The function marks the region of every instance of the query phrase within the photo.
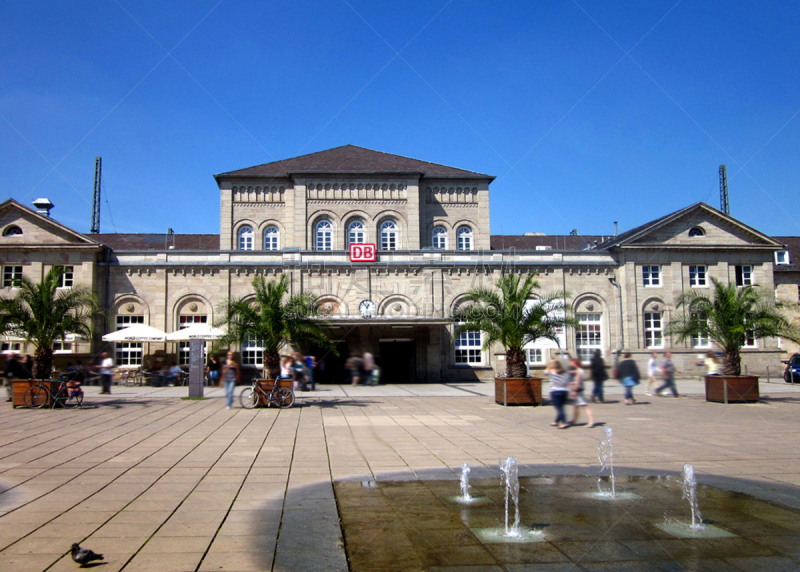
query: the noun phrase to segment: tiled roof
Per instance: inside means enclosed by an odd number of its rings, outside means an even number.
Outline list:
[[[553,250],[588,250],[587,246],[593,247],[603,242],[608,236],[600,236],[550,235],[492,235],[490,239],[490,250],[505,250],[534,251],[539,247],[549,247]]]
[[[215,175],[217,179],[221,177],[284,177],[291,173],[363,173],[367,174],[382,173],[419,173],[427,177],[495,179],[488,175],[378,151],[352,145],[340,147],[256,166]]]
[[[220,238],[218,234],[174,234],[170,235],[164,234],[86,234],[87,237],[107,246],[113,250],[118,251],[164,250],[174,246],[174,250],[193,251],[218,251],[220,247]]]
[[[786,265],[780,265],[776,264],[774,267],[774,271],[779,272],[795,272],[800,271],[800,236],[774,236],[773,239],[785,245],[789,253],[790,264]]]

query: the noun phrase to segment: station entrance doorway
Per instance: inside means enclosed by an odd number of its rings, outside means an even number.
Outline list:
[[[405,340],[380,340],[379,345],[380,384],[409,383],[416,383],[416,341],[412,339]]]

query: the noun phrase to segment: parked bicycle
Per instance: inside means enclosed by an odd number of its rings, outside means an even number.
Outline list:
[[[292,389],[283,387],[279,387],[278,380],[274,381],[271,389],[266,390],[259,384],[258,380],[254,380],[252,386],[244,389],[240,395],[240,401],[243,408],[247,409],[251,409],[260,405],[273,406],[281,408],[288,408],[292,406],[295,400],[295,395]]]
[[[82,406],[84,393],[82,389],[78,388],[71,392],[67,380],[61,380],[55,393],[51,391],[47,384],[43,383],[31,386],[25,393],[23,397],[24,404],[30,408],[41,408],[49,402],[51,410],[57,406],[70,409]]]

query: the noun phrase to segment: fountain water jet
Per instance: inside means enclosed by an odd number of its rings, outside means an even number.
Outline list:
[[[505,461],[500,461],[499,465],[503,474],[501,479],[501,483],[505,489],[505,535],[515,537],[520,536],[519,527],[520,518],[519,511],[519,485],[517,459],[509,456]],[[513,526],[509,529],[509,497],[513,501],[515,509],[515,517]]]
[[[613,460],[613,447],[612,438],[613,432],[612,428],[604,425],[603,430],[604,437],[598,447],[598,455],[601,466],[601,473],[608,468],[610,474],[611,492],[604,491],[602,485],[602,479],[598,477],[598,488],[601,495],[609,496],[612,498],[616,498],[616,487]]]
[[[684,464],[683,469],[683,498],[689,501],[690,505],[692,522],[689,528],[694,531],[704,530],[705,526],[702,522],[702,518],[699,509],[697,498],[697,484],[693,466],[689,464]]]
[[[462,471],[461,474],[461,501],[469,503],[473,500],[469,492],[470,487],[469,482],[469,474],[471,470],[467,463],[463,463],[461,466]]]

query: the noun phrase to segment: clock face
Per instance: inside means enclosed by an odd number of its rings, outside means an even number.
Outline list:
[[[374,302],[370,300],[363,300],[359,305],[359,310],[363,318],[369,317],[373,316],[375,311],[376,307]]]

